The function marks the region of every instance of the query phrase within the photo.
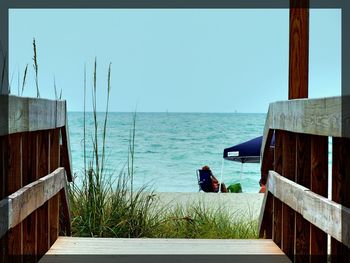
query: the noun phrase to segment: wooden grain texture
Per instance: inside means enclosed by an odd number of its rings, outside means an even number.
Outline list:
[[[341,101],[342,99],[341,105],[342,103],[342,113],[342,136],[340,137],[349,138],[350,138],[350,94],[349,89],[345,88],[344,88],[342,94]],[[343,86],[345,87],[346,85]]]
[[[273,239],[276,244],[280,247],[281,247],[282,234],[282,204],[278,198],[274,197],[273,200]],[[278,173],[282,174],[282,167],[283,161],[282,157],[283,151],[283,136],[284,132],[276,129],[275,134],[275,141],[274,162],[274,170]]]
[[[51,247],[57,239],[58,238],[59,230],[59,193],[56,194],[56,195],[51,198],[48,202],[49,202],[49,208],[50,212],[49,216],[50,226],[50,238],[49,243]],[[60,153],[59,154],[60,147],[59,149],[60,143],[59,144],[60,135],[60,131],[59,129],[55,129],[50,131],[50,137],[49,142],[50,140],[49,159],[49,169],[50,173],[57,169],[59,167],[60,161],[59,157]]]
[[[0,200],[2,200],[5,196],[6,198],[6,192],[5,187],[6,183],[5,176],[7,173],[7,164],[5,167],[5,162],[4,157],[5,159],[5,148],[4,141],[6,137],[7,136],[0,136]]]
[[[69,208],[69,201],[67,187],[64,187],[60,192],[60,197],[61,203],[60,210],[61,208],[60,214],[62,214],[62,219],[63,223],[61,228],[63,233],[67,236],[71,236],[71,216]]]
[[[23,167],[23,185],[27,185],[35,181],[36,181],[38,168],[38,139],[38,132],[27,132],[23,134],[22,140],[23,150],[23,159],[22,163]],[[36,262],[37,246],[37,212],[33,210],[23,221],[23,251],[24,255],[30,255],[30,258],[27,258],[26,262]]]
[[[310,189],[315,193],[327,198],[328,196],[328,137],[324,136],[315,136],[315,135],[311,137],[311,184]],[[310,250],[310,254],[313,256],[310,258],[311,262],[327,262],[327,234],[317,227],[311,224],[310,235],[311,235],[310,240],[311,245]]]
[[[347,136],[347,134],[343,134],[342,129],[342,97],[328,97],[330,98],[310,99],[295,99],[288,101],[282,101],[271,103],[269,106],[268,114],[266,120],[264,130],[264,135],[261,150],[261,157],[263,157],[267,148],[266,145],[266,141],[268,138],[267,134],[273,130],[282,130],[299,133],[314,135],[337,137]]]
[[[272,103],[272,122],[269,128],[280,129],[298,133],[302,133],[314,135],[340,137],[341,135],[341,97],[329,97],[331,98],[313,99],[302,99]]]
[[[308,97],[308,76],[309,46],[309,0],[290,0],[290,13],[289,36],[289,88],[288,97],[289,99],[306,98]]]
[[[261,209],[261,212],[259,218],[259,238],[272,238],[272,227],[273,205],[273,197],[266,191],[264,198]],[[271,142],[273,134],[273,130],[266,130],[266,134],[264,134],[263,138],[266,142],[266,150],[261,150],[261,176],[260,183],[265,184],[267,180],[268,174],[268,170],[273,168],[273,152],[270,147]]]
[[[332,161],[332,200],[347,207],[350,207],[350,194],[349,190],[350,184],[350,140],[346,138],[333,138],[333,142]],[[350,253],[349,246],[337,238],[333,238],[331,241],[331,248],[332,260],[335,260],[339,262],[350,262]],[[347,216],[346,212],[342,212],[340,223],[343,230],[341,234],[340,233],[342,239],[350,239],[348,232],[350,227],[348,225],[350,219]]]
[[[271,169],[273,169],[274,157],[274,152],[272,148],[270,147],[274,131],[268,127],[268,128],[264,133],[263,140],[265,141],[264,148],[264,150],[262,146],[261,151],[261,182],[266,183],[268,172]]]
[[[273,205],[273,196],[267,190],[264,195],[263,201],[261,206],[258,224],[259,226],[259,238],[270,239],[272,238],[272,225]]]
[[[50,255],[55,255],[57,260],[58,255],[122,255],[210,255],[216,254],[218,255],[255,255],[259,256],[264,255],[277,255],[281,256],[277,262],[290,262],[289,260],[272,240],[268,239],[232,239],[228,240],[222,239],[165,239],[119,238],[84,238],[60,237],[48,252],[41,262],[50,262]]]
[[[294,256],[294,250],[295,228],[295,211],[285,204],[282,204],[282,232],[281,247],[285,254],[292,260]],[[295,173],[296,151],[296,139],[295,134],[288,132],[284,132],[282,136],[283,149],[282,154],[282,174],[287,178],[294,181],[295,179]]]
[[[14,134],[7,136],[7,143],[8,157],[7,161],[8,165],[7,191],[6,195],[10,195],[10,194],[15,192],[22,187],[22,138],[21,134]],[[17,256],[23,254],[23,246],[22,241],[23,237],[22,232],[22,224],[20,223],[14,227],[9,230],[7,234],[7,247],[8,251],[7,254],[11,256]]]
[[[0,95],[0,105],[5,102],[8,103],[8,121],[0,122],[0,136],[10,134],[22,132],[34,131],[52,129],[61,127],[65,125],[66,121],[65,101],[58,101],[34,98],[26,98],[9,95]]]
[[[70,144],[68,127],[68,123],[61,129],[62,141],[62,145],[60,150],[61,160],[61,166],[66,168],[65,169],[67,174],[67,178],[69,182],[72,182],[73,181],[72,164],[71,159],[72,161],[71,155]]]
[[[7,156],[7,136],[0,136],[0,163],[1,167],[0,174],[0,199],[1,201],[6,196],[7,188],[6,190],[7,183],[7,179],[8,165],[5,164],[5,156]],[[0,201],[0,233],[5,233],[7,231],[9,223],[8,211],[9,207],[6,203]],[[0,244],[1,248],[0,253],[0,262],[6,262],[5,258],[7,253],[7,236],[5,236],[1,237],[2,235],[0,234]],[[0,105],[0,109],[5,106],[8,106],[6,105]],[[0,116],[0,121],[7,121],[1,119],[1,113]],[[4,108],[3,111],[7,110],[7,108]]]
[[[311,136],[303,134],[296,134],[296,173],[295,182],[310,189],[311,181]],[[294,262],[309,262],[310,246],[310,223],[304,219],[302,215],[298,213],[295,213],[295,255]]]
[[[62,189],[65,187],[65,179],[66,181],[65,173],[63,168],[59,168],[52,173],[30,184],[25,186],[19,190],[12,194],[6,198],[0,201],[0,213],[2,214],[8,211],[10,212],[9,223],[9,227],[12,228],[21,222],[29,215],[38,208],[42,206],[50,199],[58,193]],[[4,233],[0,233],[1,237]],[[9,208],[4,207],[8,206]]]
[[[304,187],[280,175],[273,171],[270,171],[269,175],[268,188],[269,191],[292,209],[296,211],[304,217],[308,221],[347,246],[350,246],[349,232],[350,218],[350,209],[315,193]]]
[[[66,125],[67,121],[67,105],[66,101],[56,101],[56,123],[55,127],[58,128],[63,126]]]
[[[37,209],[37,218],[38,222],[37,231],[37,236],[38,256],[39,258],[46,253],[49,248],[49,235],[50,231],[49,220],[49,213],[50,213],[48,205],[47,198],[43,205]],[[41,178],[49,174],[49,133],[46,131],[40,131],[38,134],[38,157],[39,161],[38,166],[38,177]],[[44,196],[45,192],[40,193]]]
[[[7,164],[5,167],[4,157],[5,159],[4,147],[5,149],[4,141],[4,137],[6,136],[0,136],[0,199],[1,200],[5,197],[6,197],[5,190],[6,181],[5,180],[5,176],[7,173]],[[3,209],[2,211],[5,211],[5,215],[1,213],[1,208],[0,209],[0,233],[1,233],[5,232],[8,227],[9,224],[8,219],[8,213],[6,213],[7,210],[8,212],[8,208]],[[0,236],[0,263],[1,263],[5,262],[5,258],[4,258],[6,250],[4,249],[7,247],[6,242],[6,238]],[[0,110],[1,108],[2,107],[7,105],[0,105]],[[6,120],[1,120],[1,115],[0,117],[0,121],[4,121]],[[1,207],[1,201],[0,200],[0,207]],[[7,108],[3,109],[6,110]]]

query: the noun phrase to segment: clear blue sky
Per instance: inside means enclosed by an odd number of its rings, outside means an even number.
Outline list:
[[[35,83],[32,59],[33,55],[32,38],[36,37],[39,65],[39,84],[42,97],[54,98],[53,79],[55,75],[58,90],[62,89],[70,111],[83,111],[83,84],[84,64],[87,64],[88,104],[91,100],[92,72],[94,57],[98,62],[98,110],[104,110],[108,63],[112,61],[112,89],[110,111],[133,111],[136,107],[139,112],[231,112],[266,112],[270,102],[287,99],[288,77],[289,9],[268,9],[160,9],[70,10],[33,10],[10,10],[10,58],[9,71],[12,89],[12,93],[17,94],[19,70],[21,80],[26,63],[30,64],[24,96],[35,96]],[[341,89],[341,10],[310,10],[310,77],[309,97],[318,97],[340,95]]]

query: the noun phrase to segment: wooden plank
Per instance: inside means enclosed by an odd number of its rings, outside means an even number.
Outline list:
[[[266,142],[268,130],[284,130],[297,133],[301,133],[313,135],[340,137],[350,137],[346,134],[342,134],[342,118],[341,114],[342,106],[342,97],[328,97],[330,98],[310,99],[295,99],[288,101],[282,101],[271,103],[269,106],[268,115],[266,119],[264,130],[264,137],[261,150],[266,149]],[[264,152],[262,152],[260,156],[264,156]]]
[[[261,177],[262,181],[266,181],[268,173],[269,168],[270,170],[271,160],[273,164],[273,157],[270,145],[271,145],[271,141],[273,136],[273,130],[269,129],[269,127],[266,127],[266,129],[264,132],[263,138],[264,144],[263,142],[264,147],[261,148],[261,152],[260,156],[262,161],[261,162]]]
[[[6,196],[5,189],[6,182],[5,179],[5,175],[8,173],[5,170],[7,167],[4,162],[5,155],[4,150],[4,143],[3,143],[5,136],[0,136],[0,200],[1,200]],[[1,207],[0,210],[0,233],[3,233],[7,231],[9,222],[8,221],[8,207],[2,210],[7,214],[1,214]],[[5,237],[1,237],[1,234],[0,237],[0,262],[5,262],[5,257],[4,259],[5,253],[5,248],[7,247]],[[2,105],[0,105],[1,109]]]
[[[322,136],[311,136],[311,183],[310,190],[326,198],[328,197],[328,137]],[[311,262],[327,262],[327,234],[315,226],[311,225],[310,233],[311,237],[310,244],[311,242],[310,253],[313,256],[310,258]]]
[[[270,171],[269,176],[268,185],[267,187],[269,191],[292,209],[296,211],[304,217],[308,221],[347,246],[350,247],[350,209],[315,193],[304,187],[288,179],[283,177],[274,171]]]
[[[333,138],[332,165],[332,200],[338,203],[347,207],[350,207],[350,194],[349,190],[350,184],[350,140],[345,138]],[[349,245],[342,240],[350,238],[348,232],[350,227],[348,225],[350,219],[347,216],[346,212],[342,212],[340,219],[340,224],[343,230],[340,234],[342,239],[333,238],[331,241],[331,250],[332,260],[336,260],[338,262],[350,262],[350,252]]]
[[[6,234],[7,230],[8,230],[9,220],[9,206],[6,204],[0,201],[0,231],[1,251],[0,256],[1,261],[0,262],[5,262],[7,261],[8,251],[7,246],[8,248],[8,238]],[[4,195],[5,197],[8,192],[8,188],[7,190],[8,185],[7,180],[8,182],[8,174],[9,170],[8,159],[9,152],[8,145],[8,136],[1,136],[1,147],[2,145],[1,151],[2,165],[3,165],[1,170],[2,174],[0,176],[2,176],[2,181],[1,190],[3,197]]]
[[[72,161],[71,155],[70,144],[68,126],[68,121],[65,126],[61,129],[62,140],[61,155],[61,166],[65,167],[66,172],[68,181],[71,182],[73,181],[72,164],[71,159]]]
[[[7,192],[6,195],[10,195],[10,194],[15,192],[22,187],[22,141],[21,134],[15,134],[7,136],[8,143],[7,147],[8,151],[8,160],[4,162],[8,164]],[[10,256],[23,255],[22,237],[22,224],[20,223],[8,231],[7,236],[7,254]]]
[[[289,36],[289,90],[288,95],[289,99],[306,98],[308,97],[308,71],[309,49],[309,0],[290,0],[290,13]]]
[[[37,218],[38,222],[37,231],[37,242],[38,256],[39,258],[47,252],[49,248],[49,230],[50,232],[49,223],[49,214],[48,199],[46,199],[45,203],[37,209]],[[38,157],[39,161],[38,166],[38,177],[40,178],[48,174],[49,174],[49,131],[40,131],[38,134]]]
[[[23,184],[26,185],[36,181],[38,168],[38,156],[37,152],[38,148],[38,132],[27,132],[23,134],[22,141],[23,148],[22,152],[23,156],[23,163],[22,161],[23,169]],[[23,251],[24,255],[30,256],[30,262],[36,262],[37,248],[37,212],[33,210],[23,221]]]
[[[84,238],[60,237],[41,261],[42,262],[50,262],[50,258],[57,260],[59,255],[131,255],[214,255],[244,255],[242,256],[252,255],[259,256],[261,261],[261,255],[271,256],[271,262],[291,262],[271,239],[232,239],[228,240],[222,239],[158,239],[126,238]],[[50,255],[55,255],[55,257],[50,257]]]
[[[66,124],[67,118],[67,109],[66,105],[67,103],[64,99],[63,101],[59,100],[61,101],[56,101],[56,128],[62,127]]]
[[[259,220],[259,238],[272,238],[272,231],[273,233],[272,227],[273,205],[273,196],[266,191],[262,205]],[[273,168],[273,151],[270,147],[273,134],[273,131],[268,129],[264,131],[263,141],[265,141],[265,148],[261,150],[261,175],[260,184],[266,184],[267,179],[268,175],[268,171]]]
[[[295,228],[295,211],[285,204],[282,204],[282,232],[281,247],[284,253],[293,261],[294,255],[294,250]],[[296,158],[295,160],[296,146],[296,139],[295,134],[288,132],[284,132],[282,137],[283,149],[282,160],[283,158],[282,167],[282,172],[285,177],[291,180],[295,180],[295,166]]]
[[[341,135],[341,97],[330,97],[332,98],[314,99],[302,99],[278,102],[272,105],[273,109],[272,124],[271,128],[284,130],[298,133],[302,133],[314,135],[329,136],[337,137]]]
[[[5,149],[4,141],[6,137],[7,136],[0,136],[0,184],[1,182],[0,189],[0,200],[4,198],[6,195],[5,185],[6,185],[5,175],[7,174],[7,171],[5,171],[6,168],[4,159],[5,157]]]
[[[63,168],[58,168],[52,173],[30,184],[25,186],[19,190],[12,194],[6,198],[0,201],[0,214],[7,213],[5,212],[10,211],[9,223],[9,227],[12,228],[21,222],[29,215],[34,211],[43,205],[46,201],[50,199],[58,193],[65,185],[65,179],[66,181],[65,173]],[[1,236],[5,233],[1,232],[0,235]],[[6,206],[9,207],[7,210]]]
[[[280,247],[281,247],[282,234],[282,203],[278,198],[274,197],[273,200],[273,239],[276,244]],[[276,130],[275,133],[275,141],[274,162],[274,170],[278,173],[282,173],[283,161],[282,157],[283,151],[283,136],[284,132],[282,131]]]
[[[270,239],[272,238],[272,225],[273,205],[273,196],[267,190],[264,195],[264,196],[260,212],[259,221],[259,238]]]
[[[49,208],[50,212],[49,216],[50,226],[50,238],[49,242],[50,246],[51,247],[57,239],[58,238],[59,230],[59,193],[56,194],[56,195],[49,200]],[[59,141],[60,137],[60,129],[50,130],[50,135],[49,164],[49,171],[52,172],[58,168],[60,163],[59,157],[60,143]]]
[[[2,180],[1,191],[2,196],[6,196],[8,189],[7,191],[8,184],[7,184],[9,165],[7,165],[8,160],[8,136],[2,136],[1,139],[1,161],[2,167],[1,171],[2,173],[0,176],[2,176]],[[4,233],[5,234],[7,231],[6,227],[7,228],[9,224],[9,206],[0,202],[0,209],[3,211],[0,211],[0,233]],[[7,235],[5,235],[0,234],[0,246],[1,244],[0,262],[7,262],[8,251],[7,249],[8,239]],[[7,121],[6,119],[5,122]]]
[[[295,181],[299,184],[308,188],[310,188],[311,182],[311,135],[297,134],[296,137],[296,176]],[[295,213],[295,255],[294,262],[309,262],[310,246],[310,223],[302,217],[302,215],[298,213]]]
[[[60,196],[61,204],[60,209],[62,209],[62,212],[59,213],[63,215],[63,221],[62,230],[66,236],[71,236],[71,216],[69,208],[69,201],[67,187],[64,187],[60,192]]]
[[[260,157],[262,161],[261,164],[262,162],[261,172],[262,170],[262,176],[264,176],[263,170],[264,171],[263,167],[264,163],[264,160],[268,154],[269,146],[270,146],[273,133],[273,131],[270,126],[271,126],[272,121],[271,119],[273,116],[272,108],[271,104],[270,104],[265,122],[263,136],[262,145],[260,151]]]
[[[9,95],[0,95],[0,104],[8,102],[8,114],[9,120],[4,122],[0,122],[0,136],[10,134],[24,132],[43,130],[59,128],[64,126],[66,120],[65,101],[58,101],[34,98],[26,98]]]

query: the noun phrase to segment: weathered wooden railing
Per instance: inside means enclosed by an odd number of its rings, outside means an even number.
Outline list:
[[[66,189],[66,180],[72,180],[65,101],[56,101],[41,99],[24,98],[4,95],[0,97],[0,104],[5,115],[0,123],[0,165],[1,169],[0,178],[0,242],[1,246],[0,261],[4,262],[13,256],[17,257],[26,255],[28,260],[34,262],[47,252],[50,247],[56,240],[59,234],[70,235],[70,223],[68,201]]]
[[[350,139],[345,136],[342,127],[348,117],[344,115],[342,104],[343,99],[338,97],[319,99],[301,99],[272,103],[269,108],[265,129],[261,155],[263,160],[261,169],[262,181],[267,183],[265,196],[260,219],[260,237],[271,238],[283,251],[292,260],[296,262],[327,262],[327,253],[333,256],[332,262],[344,262],[350,258]],[[328,151],[329,137],[332,137],[332,169],[331,200],[328,199]],[[275,134],[275,144],[274,151],[270,151],[270,144],[273,133]],[[331,236],[331,244],[328,244],[327,234]]]

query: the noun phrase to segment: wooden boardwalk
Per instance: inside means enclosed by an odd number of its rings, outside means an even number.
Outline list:
[[[250,262],[261,262],[261,256],[277,256],[269,258],[269,262],[274,262],[274,257],[277,262],[291,262],[288,258],[272,240],[268,239],[204,239],[141,239],[132,238],[128,239],[124,238],[86,238],[60,237],[41,260],[42,263],[64,262],[68,262],[73,259],[66,256],[81,255],[79,256],[126,255],[227,255],[239,255],[244,256],[248,255],[252,256],[256,255],[255,260]]]

